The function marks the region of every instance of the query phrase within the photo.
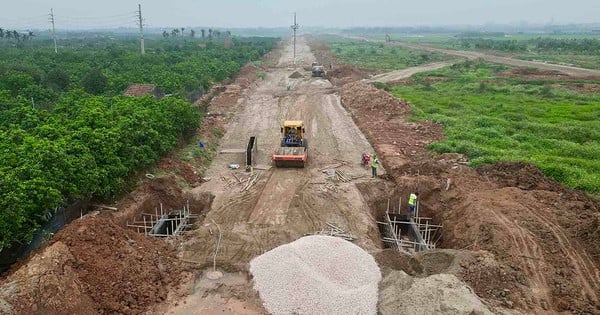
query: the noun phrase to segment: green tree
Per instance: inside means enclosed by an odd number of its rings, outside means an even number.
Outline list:
[[[82,79],[81,84],[85,91],[89,93],[98,95],[103,93],[107,90],[108,86],[108,78],[98,69],[93,69],[86,74]]]
[[[46,79],[46,85],[56,91],[66,91],[70,83],[70,78],[68,73],[62,69],[56,68],[47,73]]]
[[[30,74],[18,71],[10,70],[2,75],[2,80],[0,80],[0,89],[4,89],[10,91],[13,96],[17,96],[20,92],[22,90],[26,88],[31,85],[35,84],[34,80]]]

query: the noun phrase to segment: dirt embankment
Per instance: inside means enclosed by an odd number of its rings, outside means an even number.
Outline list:
[[[456,154],[438,155],[426,149],[427,144],[443,139],[443,128],[427,121],[415,123],[406,121],[411,105],[407,102],[396,99],[388,93],[363,82],[341,85],[342,104],[352,113],[353,118],[380,156],[396,185],[393,196],[405,198],[410,192],[419,191],[422,213],[433,218],[444,225],[444,235],[439,245],[444,248],[483,250],[492,253],[498,267],[492,269],[476,259],[472,268],[458,274],[491,305],[512,308],[520,311],[541,313],[565,311],[576,314],[600,314],[600,234],[598,226],[600,215],[600,204],[592,200],[583,193],[572,190],[546,177],[533,165],[518,163],[498,163],[473,169],[465,164],[466,158]]]
[[[309,44],[316,59],[319,63],[325,66],[326,70],[326,77],[334,86],[341,86],[347,83],[349,83],[367,78],[373,75],[381,73],[381,70],[373,69],[368,69],[347,64],[341,63],[337,57],[333,54],[328,46],[321,42],[313,39],[309,39]]]
[[[49,245],[35,254],[20,268],[3,280],[0,296],[11,304],[15,313],[23,314],[140,314],[150,306],[165,300],[169,287],[177,285],[183,272],[183,268],[176,260],[174,250],[165,243],[151,239],[115,224],[108,216],[86,216],[70,224],[57,234]]]

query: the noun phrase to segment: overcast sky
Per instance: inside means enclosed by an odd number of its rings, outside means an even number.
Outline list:
[[[336,27],[361,26],[463,25],[478,25],[489,23],[520,23],[518,22],[563,24],[570,23],[593,23],[600,22],[600,0],[414,0],[410,1],[400,0],[223,0],[204,1],[184,0],[155,1],[105,0],[96,1],[74,0],[15,0],[2,3],[0,14],[0,27],[31,28],[49,28],[48,15],[52,7],[56,16],[57,28],[62,29],[101,27],[135,26],[135,12],[139,2],[142,6],[142,11],[147,27],[176,26],[257,27],[290,26],[293,12],[298,13],[298,23],[302,26],[329,26]]]

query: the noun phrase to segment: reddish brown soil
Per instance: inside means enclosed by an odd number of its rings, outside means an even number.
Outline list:
[[[177,284],[181,276],[182,270],[176,261],[175,252],[164,242],[146,237],[133,231],[127,230],[117,225],[108,218],[98,217],[92,217],[82,220],[78,220],[56,235],[53,241],[60,241],[67,245],[75,260],[73,267],[88,294],[96,303],[101,313],[140,313],[153,304],[163,301],[166,297],[169,286]]]
[[[197,174],[192,165],[179,160],[176,160],[170,157],[166,157],[159,162],[158,167],[160,170],[174,173],[182,177],[190,186],[194,187],[199,185],[200,179]]]
[[[123,226],[137,218],[143,213],[155,213],[156,209],[162,205],[164,211],[175,210],[181,209],[188,204],[192,213],[201,214],[206,208],[210,206],[211,196],[202,196],[199,198],[194,197],[188,193],[184,192],[180,185],[178,176],[170,175],[172,176],[161,177],[153,179],[146,179],[133,191],[119,201],[116,205],[117,211],[112,214],[113,220]]]
[[[600,84],[582,83],[574,83],[572,84],[557,84],[553,85],[554,87],[566,89],[580,93],[600,94]]]
[[[405,198],[411,192],[418,191],[423,215],[432,217],[445,227],[441,245],[445,248],[485,250],[493,254],[501,267],[493,268],[474,261],[472,266],[461,273],[461,277],[475,289],[476,293],[494,305],[518,309],[522,311],[542,313],[553,311],[564,311],[575,314],[600,314],[600,232],[598,227],[600,204],[580,192],[574,191],[546,177],[533,165],[518,163],[499,163],[474,169],[465,165],[466,158],[459,155],[438,156],[424,148],[427,144],[443,138],[442,127],[429,122],[409,123],[405,119],[410,110],[410,104],[394,98],[386,92],[361,82],[341,86],[342,103],[351,112],[356,123],[373,145],[396,184],[394,196]]]
[[[361,82],[354,82],[343,86],[341,90],[342,103],[350,112],[359,127],[373,146],[388,169],[392,170],[397,167],[404,165],[411,159],[418,160],[428,157],[431,153],[425,149],[426,145],[443,137],[441,126],[428,122],[415,123],[405,122],[403,118],[411,110],[411,105],[407,102],[396,98],[382,90],[377,89],[373,85]]]
[[[170,287],[177,285],[183,273],[183,269],[176,260],[174,250],[164,242],[151,239],[117,225],[107,216],[89,216],[73,222],[58,233],[49,245],[31,257],[26,264],[27,268],[21,268],[4,280],[3,286],[13,281],[17,283],[18,292],[8,297],[18,314],[140,314],[151,306],[164,300]]]
[[[309,40],[309,44],[314,55],[318,62],[326,67],[326,78],[331,81],[334,85],[341,86],[348,83],[367,78],[371,75],[376,74],[381,72],[381,70],[363,68],[347,64],[339,63],[337,58],[331,51],[329,47],[321,42],[314,40]],[[333,65],[333,69],[329,69],[329,65]]]
[[[509,70],[497,73],[499,77],[510,77],[525,80],[537,80],[535,81],[543,80],[554,81],[558,80],[568,82],[564,87],[582,92],[591,92],[598,91],[598,84],[587,84],[571,82],[572,81],[578,81],[583,78],[576,76],[571,76],[562,72],[553,70],[546,70],[531,68],[516,67]],[[592,81],[600,81],[600,76],[588,76],[584,79]]]

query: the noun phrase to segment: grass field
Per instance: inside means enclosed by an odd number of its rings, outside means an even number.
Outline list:
[[[439,70],[414,76],[413,83],[394,87],[392,93],[413,103],[414,120],[429,119],[444,125],[447,140],[431,145],[431,149],[440,152],[456,152],[468,155],[474,165],[499,161],[517,161],[532,162],[542,169],[545,174],[558,180],[573,188],[581,189],[595,195],[600,194],[600,94],[573,92],[563,86],[581,86],[585,83],[598,85],[600,82],[564,82],[549,80],[528,80],[522,77],[511,77],[500,74],[506,67],[481,63],[466,62]]]
[[[514,56],[514,58],[526,60],[537,60],[546,61],[551,63],[572,65],[574,66],[591,69],[600,69],[600,55],[590,55],[568,54],[550,54],[527,53],[523,54],[518,54]]]
[[[447,60],[451,58],[439,53],[433,53],[408,49],[399,47],[392,47],[386,46],[382,43],[361,42],[345,40],[335,40],[328,43],[333,53],[339,58],[342,63],[353,64],[361,67],[373,69],[394,70],[402,69],[438,61]]]
[[[567,64],[590,69],[600,69],[600,54],[595,52],[584,52],[576,50],[562,50],[558,48],[540,51],[536,51],[535,46],[530,43],[540,38],[564,40],[574,40],[591,39],[600,40],[600,34],[511,34],[506,36],[485,36],[477,37],[477,39],[499,41],[515,41],[526,45],[528,50],[510,52],[510,51],[499,52],[505,53],[517,59],[545,61],[552,63],[563,64]],[[440,48],[462,50],[474,50],[494,52],[493,50],[479,49],[475,47],[466,47],[462,45],[461,40],[452,34],[436,34],[418,35],[395,34],[391,35],[391,40],[431,45]],[[372,36],[371,38],[383,40],[383,36]]]

